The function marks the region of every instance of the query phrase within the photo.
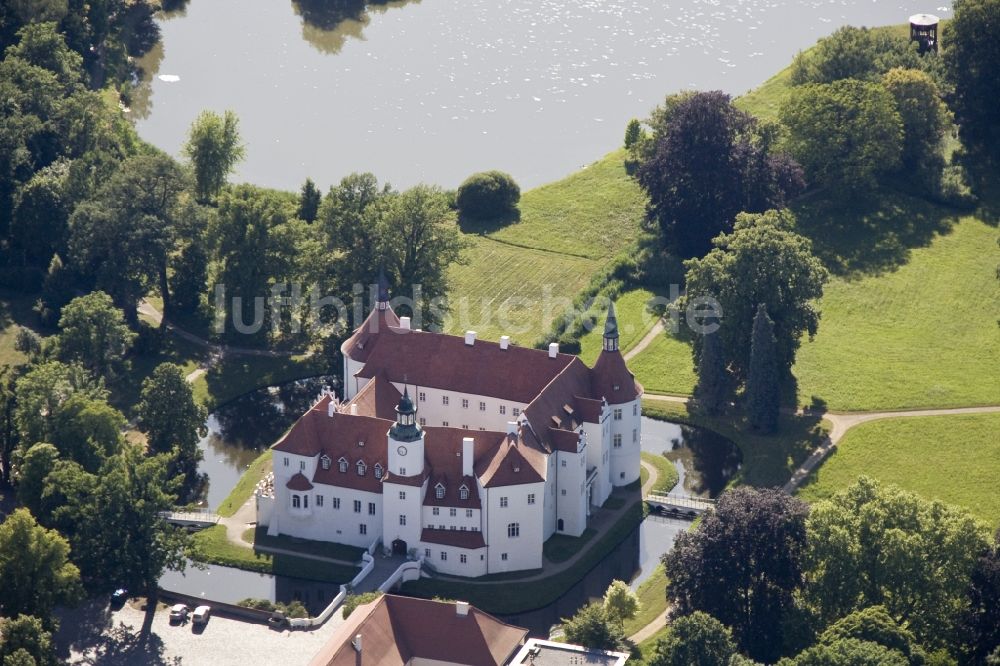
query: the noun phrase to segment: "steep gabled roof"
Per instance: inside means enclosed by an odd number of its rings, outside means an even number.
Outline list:
[[[535,398],[548,383],[577,357],[566,354],[557,354],[555,358],[549,358],[548,352],[513,345],[504,350],[495,342],[477,340],[474,345],[466,345],[463,337],[397,328],[393,328],[383,344],[375,345],[357,377],[370,378],[382,373],[393,382],[498,398],[526,404]]]
[[[387,594],[357,608],[310,662],[310,666],[355,666],[359,663],[383,666],[403,666],[417,660],[440,663],[471,664],[478,666],[501,666],[507,663],[524,641],[528,630],[507,624],[469,605],[466,615],[458,614],[456,603],[396,596]],[[352,642],[361,635],[361,655],[357,652]]]
[[[620,404],[630,402],[643,393],[643,388],[636,380],[634,376],[628,369],[620,351],[606,351],[601,352],[592,370],[592,397],[599,399],[603,398],[610,404]]]
[[[396,416],[395,409],[401,398],[401,394],[396,388],[383,374],[379,374],[366,384],[349,402],[342,406],[343,411],[349,411],[352,405],[356,405],[358,415],[375,417],[388,420],[394,420]]]
[[[507,435],[492,455],[479,460],[476,472],[484,487],[488,488],[545,482],[545,460],[542,452],[528,445],[516,436]]]
[[[371,311],[366,319],[342,345],[341,350],[344,355],[358,362],[364,362],[368,359],[380,336],[386,334],[391,327],[399,327],[400,321],[398,317],[390,307],[383,309],[377,307]]]

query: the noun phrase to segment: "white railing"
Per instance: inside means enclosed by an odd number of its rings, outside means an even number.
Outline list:
[[[685,495],[676,495],[656,493],[651,493],[647,496],[646,500],[653,503],[664,504],[680,508],[694,509],[704,511],[714,508],[716,503],[715,499],[693,497]]]

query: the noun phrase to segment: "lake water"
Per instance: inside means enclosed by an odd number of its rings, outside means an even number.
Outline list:
[[[401,188],[423,181],[452,188],[473,171],[496,168],[510,172],[526,188],[563,177],[620,145],[628,118],[645,116],[666,94],[683,89],[721,89],[737,96],[787,65],[794,54],[840,26],[901,23],[918,11],[950,16],[948,0],[609,0],[418,0],[389,2],[364,9],[330,10],[360,3],[352,0],[191,0],[184,9],[160,20],[163,42],[144,59],[150,81],[132,103],[141,136],[177,156],[190,123],[202,109],[237,111],[248,150],[235,178],[286,190],[298,187],[309,175],[324,189],[352,171],[369,171]]]

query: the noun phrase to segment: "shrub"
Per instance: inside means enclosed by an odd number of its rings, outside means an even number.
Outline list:
[[[342,605],[343,618],[346,619],[358,606],[369,603],[380,597],[383,593],[378,591],[374,591],[358,595],[351,594],[346,597]]]
[[[969,186],[967,174],[962,166],[953,164],[945,167],[941,174],[935,194],[937,200],[948,205],[964,209],[972,209],[977,205],[978,199]]]
[[[496,219],[516,211],[520,196],[520,188],[510,175],[499,171],[488,171],[474,174],[465,180],[457,191],[456,204],[461,215],[475,219]]]

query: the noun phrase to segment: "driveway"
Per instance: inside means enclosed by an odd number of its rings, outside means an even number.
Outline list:
[[[184,625],[170,625],[166,607],[155,614],[151,634],[145,646],[139,646],[137,638],[145,613],[126,604],[122,609],[111,614],[107,619],[104,630],[95,638],[85,639],[86,646],[76,642],[70,646],[69,664],[144,665],[174,664],[197,666],[250,666],[256,664],[294,665],[307,664],[310,660],[343,621],[338,613],[322,626],[312,631],[277,631],[265,626],[212,615],[205,627],[195,630],[190,622]]]

